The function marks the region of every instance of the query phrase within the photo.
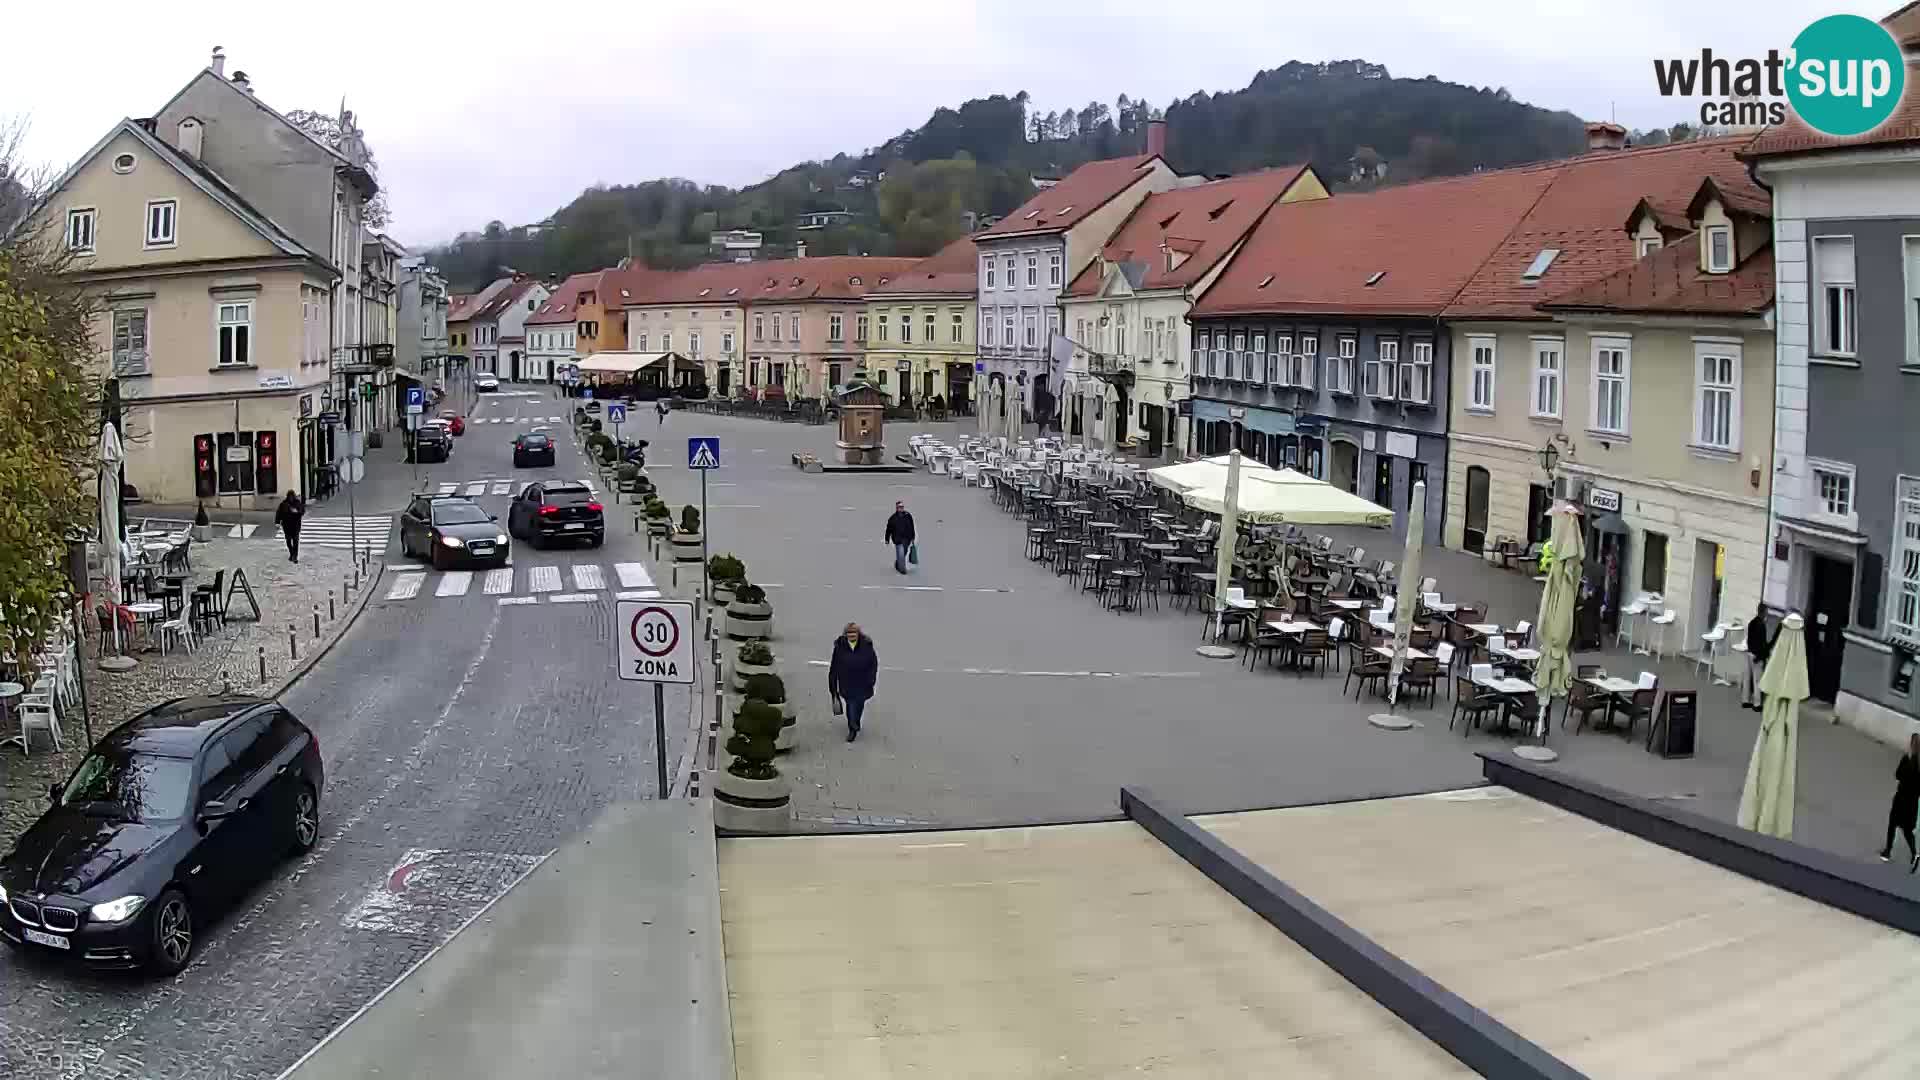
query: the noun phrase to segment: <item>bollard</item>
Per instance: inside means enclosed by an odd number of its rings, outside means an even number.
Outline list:
[[[319,610],[319,606],[316,602],[312,607],[313,635],[316,640],[319,638],[321,631],[321,626]]]
[[[289,643],[289,652],[290,662],[297,662],[297,629],[294,623],[290,622],[288,627]]]
[[[641,519],[641,512],[635,511],[633,515],[633,531],[636,535],[640,533]]]
[[[267,680],[267,671],[264,645],[259,645],[257,649],[258,660],[261,684],[264,685]]]
[[[335,621],[336,616],[335,601],[333,596],[330,592],[328,595],[328,622]]]

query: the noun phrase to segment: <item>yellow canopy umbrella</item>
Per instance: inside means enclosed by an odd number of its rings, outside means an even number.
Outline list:
[[[1739,826],[1784,839],[1792,837],[1797,766],[1799,704],[1810,695],[1802,618],[1797,612],[1785,617],[1758,687],[1765,697],[1762,715],[1744,786],[1737,819]]]

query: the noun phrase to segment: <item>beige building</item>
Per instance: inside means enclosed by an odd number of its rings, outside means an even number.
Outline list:
[[[855,324],[855,344],[864,343],[870,378],[898,402],[923,405],[937,396],[952,410],[970,401],[975,350],[977,263],[972,238],[964,236],[885,283],[869,290],[865,309]]]
[[[59,180],[31,219],[75,254],[78,277],[102,303],[96,331],[101,367],[119,381],[128,447],[125,478],[147,502],[268,507],[280,491],[299,485],[306,464],[293,447],[299,420],[316,412],[328,379],[329,295],[338,270],[262,214],[197,157],[201,133],[189,124],[173,134],[178,150],[138,120],[118,123]]]
[[[693,362],[712,389],[742,385],[744,364],[742,339],[745,310],[744,290],[752,278],[747,264],[708,264],[680,272],[652,271],[636,267],[608,273],[607,296],[602,298],[610,319],[623,317],[626,349],[637,354],[677,353]]]

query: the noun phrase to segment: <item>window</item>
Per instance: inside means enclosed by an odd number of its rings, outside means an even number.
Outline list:
[[[797,344],[801,339],[801,319],[798,314],[790,315],[789,324],[790,339]]]
[[[755,315],[753,322],[753,340],[756,342],[764,341],[765,337],[764,315]]]
[[[672,338],[672,331],[663,331],[661,336],[660,351],[664,353],[668,353],[673,351]]]
[[[1015,288],[1017,284],[1015,265],[1015,257],[1010,254],[1003,257],[1002,262],[1002,270],[1006,287],[1010,289]]]
[[[1668,548],[1668,536],[1650,530],[1644,533],[1643,544],[1643,565],[1640,589],[1642,593],[1665,595],[1667,580]]]
[[[899,317],[900,339],[903,343],[911,343],[913,339],[913,324],[911,312],[902,312]]]
[[[829,315],[828,340],[832,342],[841,342],[843,338],[844,327],[843,322],[843,315],[839,313],[834,313]]]
[[[1637,257],[1644,257],[1660,249],[1663,245],[1663,240],[1659,235],[1652,236],[1642,236],[1636,239],[1636,251]]]
[[[1733,239],[1731,226],[1711,226],[1706,231],[1707,259],[1707,270],[1712,273],[1724,273],[1733,269]]]
[[[69,209],[67,219],[67,246],[70,251],[90,253],[95,249],[95,210],[91,208]]]
[[[698,357],[701,351],[700,344],[700,333],[697,331],[691,331],[688,336],[688,346],[689,354],[694,357]]]
[[[1309,389],[1314,388],[1318,358],[1318,342],[1317,335],[1302,335],[1298,340],[1298,351],[1293,357],[1287,381],[1293,385]]]
[[[1272,340],[1272,351],[1267,350],[1267,334],[1255,334],[1255,352],[1265,355],[1264,380],[1270,384],[1280,384],[1284,382],[1283,356],[1290,350],[1290,337],[1285,335],[1275,335]]]
[[[877,371],[878,386],[883,389],[887,387],[889,383],[889,373],[884,367]]]
[[[1898,479],[1895,533],[1893,550],[1893,596],[1889,611],[1889,634],[1909,643],[1920,643],[1920,477],[1902,477]],[[1895,656],[1896,675],[1903,672],[1910,681],[1913,656]]]
[[[1037,346],[1038,324],[1038,317],[1036,313],[1030,312],[1024,316],[1024,344],[1028,349]]]
[[[1630,344],[1626,339],[1610,338],[1596,338],[1592,346],[1593,388],[1592,426],[1594,430],[1603,433],[1626,434],[1628,430],[1630,395]]]
[[[145,246],[149,248],[174,246],[176,239],[177,200],[150,200],[146,205],[146,229]]]
[[[1400,395],[1407,402],[1419,404],[1431,403],[1433,343],[1429,341],[1416,341],[1411,344],[1412,363],[1401,364]]]
[[[1493,337],[1469,337],[1470,361],[1470,381],[1469,408],[1489,412],[1495,409],[1496,341]]]
[[[1852,528],[1856,519],[1854,497],[1854,469],[1850,464],[1821,460],[1809,459],[1809,516]]]
[[[1561,382],[1563,366],[1564,344],[1560,339],[1535,338],[1532,343],[1534,356],[1533,375],[1533,390],[1529,415],[1540,418],[1559,419],[1561,406]]]
[[[984,279],[983,290],[992,290],[996,288],[997,273],[995,261],[990,255],[982,260]]]
[[[647,347],[647,335],[644,331],[636,335],[634,345],[636,351],[645,353]]]
[[[1056,287],[1061,285],[1062,281],[1063,257],[1058,251],[1049,254],[1049,284]]]
[[[1015,316],[1013,312],[1009,311],[1003,314],[1002,327],[1003,335],[1002,342],[1003,346],[1010,349],[1016,345],[1015,328]]]
[[[1212,338],[1208,333],[1203,331],[1197,337],[1195,362],[1197,368],[1203,355],[1205,359],[1204,368],[1205,376],[1211,378],[1217,376],[1218,358],[1218,352],[1212,348]]]
[[[1029,287],[1038,285],[1038,254],[1029,252],[1026,257],[1026,283]]]
[[[1366,362],[1364,374],[1364,391],[1368,396],[1390,398],[1395,397],[1395,382],[1400,350],[1400,341],[1391,339],[1376,339],[1376,358]]]
[[[781,318],[777,313],[770,317],[769,326],[769,337],[772,342],[779,342],[781,339]]]
[[[250,344],[252,305],[251,300],[219,304],[217,311],[218,365],[222,367],[246,366],[251,364]]]
[[[112,334],[113,366],[116,376],[144,375],[149,372],[148,349],[148,312],[144,309],[117,309],[112,312]]]
[[[876,331],[876,341],[885,342],[889,341],[890,327],[890,317],[886,314],[879,314]]]
[[[937,318],[934,312],[924,312],[923,323],[923,330],[922,341],[928,344],[932,344],[936,341],[937,333]]]
[[[992,347],[995,343],[995,333],[994,314],[990,309],[982,312],[980,316],[980,345]]]
[[[1852,357],[1856,352],[1854,250],[1853,237],[1817,237],[1813,239],[1814,270],[1818,292],[1818,304],[1815,346],[1817,352],[1835,356]]]
[[[964,314],[959,311],[951,312],[950,343],[962,343],[964,338]]]
[[[1237,378],[1242,381],[1253,381],[1253,363],[1246,350],[1247,340],[1245,331],[1235,331],[1232,340],[1232,349],[1227,358],[1228,363],[1226,374],[1228,378]]]
[[[1694,441],[1698,446],[1731,452],[1738,452],[1741,421],[1740,406],[1740,382],[1741,352],[1738,346],[1714,343],[1698,342],[1695,346],[1697,379],[1695,408],[1696,426]]]
[[[869,325],[868,315],[862,314],[856,318],[856,341],[861,342],[868,341]]]

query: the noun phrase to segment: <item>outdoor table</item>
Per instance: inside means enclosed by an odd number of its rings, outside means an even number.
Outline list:
[[[179,615],[184,606],[185,585],[193,576],[189,573],[174,572],[161,575],[161,579],[166,586],[161,595],[162,602],[165,606],[165,615],[170,618]]]
[[[1608,705],[1605,723],[1606,728],[1610,731],[1614,729],[1613,719],[1614,707],[1623,697],[1627,698],[1629,705],[1632,694],[1641,688],[1637,682],[1617,677],[1610,676],[1605,678],[1587,678],[1579,681],[1600,690],[1608,696]]]
[[[1522,648],[1504,648],[1490,651],[1493,655],[1504,657],[1511,660],[1523,663],[1535,663],[1541,658],[1541,653],[1536,649],[1520,647]]]
[[[0,682],[0,714],[10,719],[14,716],[15,708],[27,689],[23,685],[14,681]],[[0,740],[0,748],[12,743],[18,743],[21,747],[23,754],[29,753],[25,730],[20,730],[17,734]]]
[[[1409,647],[1406,651],[1406,657],[1410,660],[1420,660],[1433,658],[1431,654],[1419,649]],[[1372,651],[1390,659],[1393,654],[1393,649],[1389,646],[1375,646]]]
[[[1060,537],[1055,540],[1053,546],[1055,551],[1054,570],[1057,575],[1066,575],[1077,567],[1078,550],[1085,545],[1085,540],[1069,537]]]
[[[1476,635],[1484,637],[1500,634],[1500,627],[1496,624],[1482,623],[1465,624],[1465,629]]]
[[[1082,563],[1087,567],[1086,581],[1082,585],[1083,591],[1099,591],[1105,575],[1105,566],[1115,558],[1110,554],[1094,551],[1090,551],[1081,556]]]
[[[1365,607],[1367,602],[1362,600],[1350,599],[1335,599],[1328,601],[1331,605],[1347,611],[1356,611]]]
[[[135,616],[147,639],[145,646],[146,651],[152,651],[154,647],[151,632],[151,624],[154,616],[162,614],[164,610],[163,605],[156,602],[144,601],[127,605],[125,609]]]
[[[1110,536],[1113,542],[1124,546],[1145,540],[1145,535],[1135,532],[1115,532]]]
[[[1137,600],[1140,584],[1144,577],[1144,572],[1130,568],[1121,568],[1113,571],[1112,575],[1120,581],[1117,599],[1112,609],[1117,613],[1133,612],[1139,609]]]
[[[1201,560],[1190,555],[1164,555],[1162,562],[1174,570],[1174,585],[1177,592],[1185,593],[1190,590],[1194,568],[1202,565]]]
[[[1425,605],[1428,610],[1446,615],[1450,615],[1456,612],[1458,607],[1456,603],[1443,603],[1429,604]]]
[[[1152,553],[1158,556],[1165,556],[1177,551],[1177,545],[1169,542],[1144,542],[1139,545],[1141,550]]]

